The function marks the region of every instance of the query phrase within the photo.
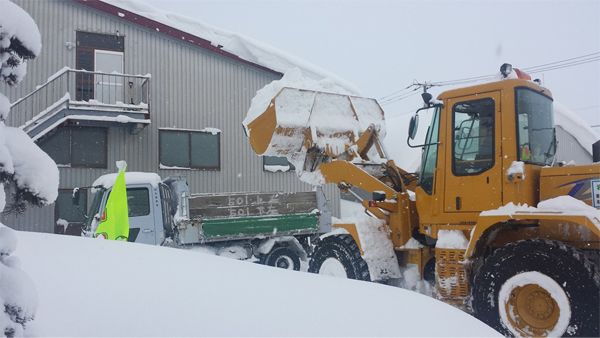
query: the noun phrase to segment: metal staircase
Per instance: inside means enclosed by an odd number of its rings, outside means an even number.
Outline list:
[[[129,127],[133,135],[150,124],[150,75],[129,75],[125,74],[96,72],[64,68],[48,79],[48,81],[26,96],[13,103],[7,121],[7,125],[18,126],[22,129],[34,140],[40,139],[59,126],[71,124],[90,126],[114,126]]]

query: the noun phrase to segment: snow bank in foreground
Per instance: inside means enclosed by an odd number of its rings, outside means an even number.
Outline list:
[[[4,335],[10,335],[18,337],[23,336],[23,330],[27,327],[27,323],[35,317],[39,302],[36,287],[26,273],[21,270],[19,257],[11,254],[17,249],[17,238],[14,231],[0,223],[0,332]]]
[[[41,303],[35,321],[27,328],[31,334],[41,336],[324,336],[422,336],[501,337],[498,333],[476,319],[446,304],[416,293],[388,286],[285,270],[177,249],[111,241],[96,241],[86,238],[22,232],[18,232],[19,246],[17,253],[22,257],[22,265],[37,284]]]

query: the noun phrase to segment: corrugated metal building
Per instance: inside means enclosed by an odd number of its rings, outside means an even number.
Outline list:
[[[283,75],[273,70],[244,60],[198,37],[103,2],[78,0],[11,0],[28,12],[36,22],[41,32],[43,48],[39,57],[28,62],[28,73],[19,86],[12,88],[0,83],[0,90],[14,103],[6,125],[23,127],[36,142],[54,158],[60,168],[60,195],[56,204],[44,208],[29,208],[24,215],[2,215],[1,221],[14,229],[41,232],[63,232],[62,226],[56,226],[57,219],[65,219],[75,226],[82,217],[71,203],[71,192],[74,187],[90,186],[99,175],[116,172],[115,161],[126,159],[129,171],[157,172],[162,178],[177,174],[186,175],[192,192],[272,191],[310,191],[312,187],[301,182],[293,172],[272,172],[265,170],[263,159],[253,152],[242,127],[242,121],[257,90]],[[339,215],[339,194],[334,185],[327,185],[326,194],[332,203],[334,215]],[[70,225],[67,232],[78,234],[78,228]],[[90,202],[81,200],[82,205]]]

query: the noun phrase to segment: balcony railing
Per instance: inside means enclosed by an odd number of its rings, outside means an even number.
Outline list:
[[[125,74],[96,72],[64,68],[48,79],[46,83],[36,88],[36,90],[12,104],[8,119],[8,123],[13,126],[22,126],[29,125],[54,113],[55,109],[86,109],[100,112],[104,111],[143,112],[149,119],[150,107],[150,75],[129,75]]]

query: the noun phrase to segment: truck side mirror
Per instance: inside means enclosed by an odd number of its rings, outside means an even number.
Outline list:
[[[416,136],[416,133],[418,128],[418,124],[419,118],[418,114],[415,114],[411,119],[409,123],[409,127],[408,134],[410,139],[414,140]]]

